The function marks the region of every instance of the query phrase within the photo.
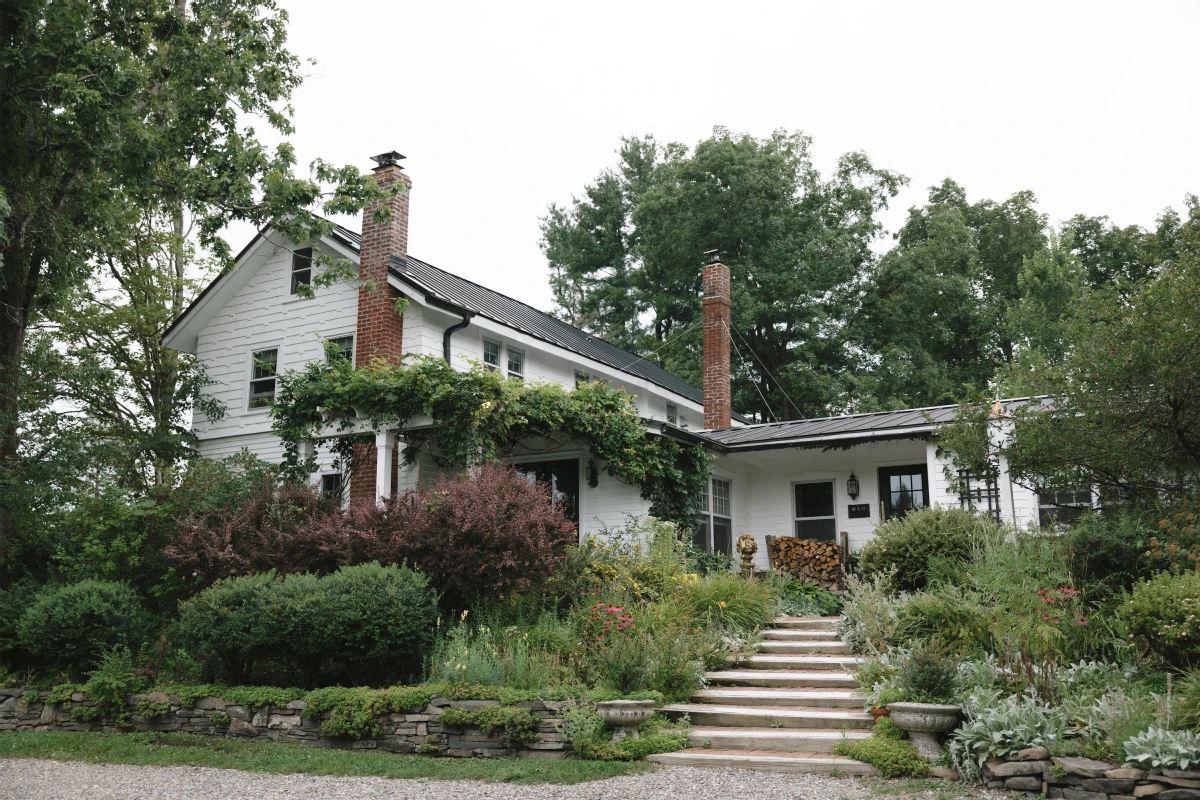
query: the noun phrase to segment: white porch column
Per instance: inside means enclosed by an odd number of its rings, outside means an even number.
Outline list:
[[[392,460],[396,442],[396,434],[391,431],[381,431],[376,434],[377,465],[376,470],[376,503],[392,496]]]
[[[403,440],[397,440],[396,445],[398,465],[397,484],[393,489],[397,494],[416,489],[418,484],[418,464],[407,465],[404,463],[405,453],[407,446]]]

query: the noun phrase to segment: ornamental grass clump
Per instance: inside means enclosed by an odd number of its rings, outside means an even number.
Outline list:
[[[769,582],[749,579],[730,573],[710,573],[681,586],[679,594],[680,602],[688,616],[697,623],[730,633],[741,634],[755,633],[773,620],[777,614],[778,600],[774,589]]]

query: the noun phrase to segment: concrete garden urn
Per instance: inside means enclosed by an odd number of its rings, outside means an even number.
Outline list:
[[[655,709],[655,700],[615,700],[598,703],[598,714],[605,723],[617,729],[612,738],[612,742],[619,742],[627,737],[635,739],[639,737],[638,727],[653,716]]]
[[[909,733],[910,739],[920,755],[932,761],[937,760],[943,754],[938,739],[939,735],[947,733],[955,729],[959,723],[961,712],[960,706],[907,702],[889,703],[890,719],[900,728]]]

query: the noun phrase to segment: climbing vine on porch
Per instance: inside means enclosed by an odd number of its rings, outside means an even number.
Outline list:
[[[281,374],[273,408],[274,426],[285,444],[286,464],[298,473],[311,467],[301,463],[299,444],[335,432],[341,435],[332,446],[346,453],[355,433],[369,429],[403,428],[416,419],[428,417],[432,424],[405,431],[404,463],[412,464],[422,449],[444,468],[462,468],[481,459],[497,460],[527,451],[538,440],[554,446],[578,442],[585,444],[607,473],[631,485],[640,486],[643,497],[651,501],[650,514],[688,528],[711,473],[710,458],[702,447],[662,435],[649,435],[629,394],[603,383],[590,383],[568,391],[557,384],[527,382],[507,378],[476,363],[469,371],[457,371],[438,358],[409,356],[400,364],[381,362],[356,369],[345,359],[333,359],[331,364],[310,363],[305,369]]]

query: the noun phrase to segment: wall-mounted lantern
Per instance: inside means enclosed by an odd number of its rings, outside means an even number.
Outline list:
[[[853,471],[846,483],[846,487],[847,493],[852,500],[858,498],[860,491],[860,483]]]
[[[587,483],[590,488],[597,488],[599,475],[597,466],[593,460],[589,460],[585,469],[585,475]]]

